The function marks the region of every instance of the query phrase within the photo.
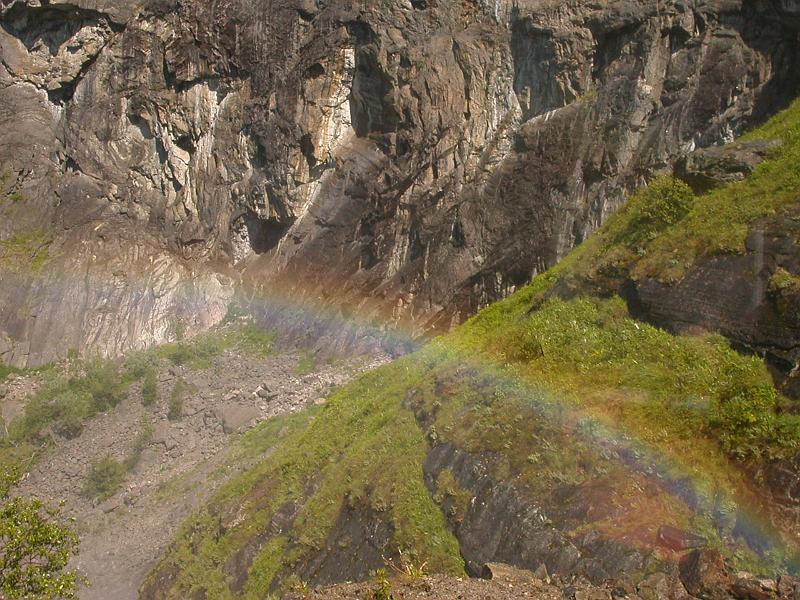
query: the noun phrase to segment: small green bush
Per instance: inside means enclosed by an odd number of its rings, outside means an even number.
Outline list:
[[[376,570],[375,575],[375,580],[376,586],[373,592],[373,600],[392,600],[392,586],[388,576],[388,571],[384,568]]]
[[[115,407],[124,399],[127,393],[127,384],[120,375],[117,365],[111,361],[95,360],[86,364],[84,375],[70,380],[69,385],[75,389],[89,394],[93,399],[96,409],[100,411]]]
[[[137,381],[146,377],[149,372],[158,370],[159,366],[159,358],[156,352],[152,350],[129,353],[124,360],[123,367],[125,374],[125,378],[129,381]]]
[[[180,420],[185,395],[187,391],[188,387],[186,383],[183,379],[178,379],[173,388],[170,396],[167,416],[169,420]]]
[[[226,346],[223,339],[218,336],[209,334],[186,342],[180,342],[166,345],[159,349],[160,354],[177,366],[186,366],[192,369],[205,369],[211,367],[213,358],[219,355],[225,350]]]
[[[124,464],[127,471],[131,471],[136,468],[141,458],[142,454],[151,441],[153,436],[154,430],[153,426],[150,420],[145,418],[142,424],[142,428],[135,440],[130,454],[126,459]]]
[[[266,357],[272,354],[276,336],[275,332],[262,329],[253,323],[248,323],[239,330],[237,335],[239,347],[244,351],[258,357]]]
[[[114,459],[109,456],[107,456],[93,463],[84,488],[84,495],[88,498],[104,500],[114,495],[124,482],[127,472],[125,465]]]
[[[58,434],[68,438],[74,438],[81,434],[84,422],[98,413],[114,407],[126,396],[128,383],[121,377],[118,368],[113,362],[96,360],[79,366],[77,373],[53,377],[36,393],[26,406],[23,417],[14,421],[11,428],[11,438],[17,441],[38,439],[48,434],[49,429]]]
[[[769,288],[771,292],[779,294],[800,294],[800,276],[790,273],[784,269],[779,267],[774,273],[770,279],[769,284]]]
[[[788,452],[795,452],[800,446],[800,416],[787,414],[778,412],[778,394],[773,386],[765,383],[757,384],[749,383],[744,376],[739,378],[722,393],[716,404],[711,424],[718,434],[721,446],[732,457],[742,460],[753,458],[774,458]]]
[[[317,366],[317,360],[315,354],[310,351],[303,351],[300,356],[296,370],[296,374],[300,376],[306,375],[313,372]]]
[[[10,600],[35,598],[41,600],[71,599],[77,597],[78,574],[67,569],[70,558],[78,553],[79,538],[66,524],[59,510],[47,506],[38,500],[29,500],[17,497],[11,497],[10,490],[20,480],[16,468],[0,473],[0,597]]]
[[[142,386],[142,401],[145,406],[151,406],[155,404],[157,399],[157,383],[155,371],[151,370],[145,374]]]
[[[17,374],[23,371],[14,367],[5,365],[1,360],[0,362],[0,382],[1,382],[12,374]]]
[[[632,197],[626,209],[628,218],[626,225],[617,237],[617,243],[622,242],[634,249],[641,249],[657,237],[657,235],[678,222],[689,213],[695,198],[694,194],[690,187],[684,183],[671,177],[664,177],[655,180]]]

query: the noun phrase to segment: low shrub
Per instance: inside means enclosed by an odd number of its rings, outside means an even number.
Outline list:
[[[182,411],[185,394],[186,394],[188,387],[186,383],[183,379],[178,379],[174,385],[170,396],[167,415],[169,420],[176,420],[180,419]]]
[[[311,373],[317,368],[317,362],[316,355],[310,351],[303,351],[300,356],[296,370],[296,374],[300,376],[306,375]]]
[[[138,464],[144,451],[150,443],[154,433],[154,429],[150,420],[145,418],[142,424],[142,428],[134,441],[130,454],[125,460],[124,465],[127,471],[132,471]]]
[[[96,360],[78,366],[74,372],[65,376],[55,376],[45,383],[27,404],[23,416],[13,422],[10,430],[11,438],[17,441],[36,439],[45,436],[49,430],[68,438],[77,437],[81,433],[84,422],[98,413],[114,407],[126,396],[128,384],[120,375],[118,367],[113,362]]]
[[[688,185],[671,177],[664,177],[655,180],[632,197],[623,214],[627,217],[625,225],[617,235],[616,243],[621,242],[636,250],[641,250],[667,228],[677,223],[689,213],[695,198],[694,193]]]
[[[155,370],[148,370],[144,377],[142,385],[142,401],[145,406],[151,406],[155,404],[157,400],[157,383]]]
[[[127,470],[124,464],[108,456],[106,456],[92,464],[84,489],[84,495],[88,498],[104,500],[112,496],[116,493],[123,483],[127,474]]]

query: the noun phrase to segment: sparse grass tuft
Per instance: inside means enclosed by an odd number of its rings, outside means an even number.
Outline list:
[[[276,336],[274,332],[262,329],[254,323],[246,323],[235,326],[229,326],[207,332],[190,339],[164,345],[155,350],[157,356],[167,359],[175,365],[186,366],[192,369],[204,369],[212,367],[213,359],[230,348],[237,347],[243,351],[255,356],[265,358],[273,352],[273,347]]]
[[[156,374],[154,370],[148,370],[144,376],[142,384],[142,401],[145,406],[153,406],[157,400],[157,385]]]
[[[295,371],[298,376],[302,376],[307,375],[315,371],[317,367],[317,356],[311,351],[306,350],[301,352],[297,367],[296,367]]]
[[[182,378],[176,380],[170,395],[167,415],[169,420],[178,420],[181,418],[184,399],[188,390],[188,386]]]
[[[84,494],[87,498],[96,499],[101,501],[109,498],[117,492],[124,482],[127,472],[125,465],[114,459],[109,456],[107,456],[95,462],[92,466],[84,488]]]
[[[34,273],[40,272],[49,260],[49,247],[54,242],[53,232],[43,229],[38,229],[33,231],[18,234],[10,239],[0,241],[0,266],[5,266],[20,271],[27,270]]]
[[[10,376],[16,374],[24,372],[22,369],[14,368],[16,367],[6,365],[0,360],[0,382],[1,382]]]
[[[276,338],[275,332],[263,329],[253,323],[249,323],[244,325],[232,334],[233,341],[238,347],[254,356],[264,358],[270,355],[274,352],[274,345]]]
[[[140,431],[135,439],[129,455],[125,460],[124,465],[127,471],[133,471],[138,464],[144,451],[150,443],[153,437],[154,429],[151,421],[146,417],[142,423]]]

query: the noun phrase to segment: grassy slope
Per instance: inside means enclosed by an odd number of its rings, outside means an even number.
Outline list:
[[[721,548],[723,532],[711,525],[710,510],[691,511],[680,498],[667,494],[642,495],[637,478],[597,452],[597,446],[608,440],[634,444],[676,478],[691,477],[703,503],[759,504],[749,493],[740,460],[760,461],[795,453],[800,443],[800,421],[779,411],[780,399],[761,360],[736,353],[721,336],[678,337],[631,319],[620,299],[547,299],[554,285],[621,271],[675,280],[697,257],[717,252],[741,252],[750,222],[798,205],[800,150],[800,101],[749,137],[782,138],[785,145],[748,180],[695,198],[685,186],[665,179],[638,194],[610,223],[556,267],[507,300],[493,305],[451,334],[339,391],[322,410],[294,419],[279,436],[274,425],[254,434],[251,451],[269,451],[260,465],[226,487],[207,510],[189,521],[159,570],[174,575],[174,587],[163,595],[178,598],[205,588],[215,597],[232,597],[224,564],[268,525],[276,509],[291,498],[304,503],[292,529],[262,546],[254,561],[244,597],[261,597],[276,574],[320,550],[343,505],[365,502],[392,520],[398,546],[436,570],[458,573],[462,568],[457,545],[435,501],[453,497],[456,511],[465,510],[470,495],[445,471],[433,500],[423,486],[421,464],[431,445],[449,440],[468,450],[497,452],[495,475],[515,480],[528,493],[540,499],[561,483],[579,485],[602,479],[611,483],[615,502],[633,508],[621,517],[601,520],[591,526],[635,545],[632,524],[651,535],[659,523],[671,522],[705,532]],[[728,547],[744,563],[753,555]]]
[[[215,356],[234,346],[256,356],[266,356],[271,352],[275,337],[273,332],[264,331],[252,324],[237,324],[226,326],[185,341],[181,341],[128,355],[123,362],[99,359],[71,359],[60,365],[50,365],[33,369],[18,369],[0,364],[0,384],[8,377],[14,375],[28,375],[38,380],[38,389],[28,400],[22,415],[9,424],[0,419],[0,468],[21,467],[24,471],[48,447],[52,434],[70,438],[80,435],[85,422],[99,413],[113,408],[127,396],[130,385],[139,380],[151,380],[153,385],[156,370],[166,364],[182,365],[194,369],[208,368]],[[156,398],[145,398],[145,403],[152,403]]]

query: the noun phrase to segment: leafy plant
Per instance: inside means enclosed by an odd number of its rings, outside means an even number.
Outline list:
[[[390,567],[398,573],[407,577],[414,579],[421,579],[427,577],[427,561],[416,562],[410,552],[404,552],[400,549],[399,554],[399,565],[394,561],[389,562]]]
[[[617,241],[625,243],[632,248],[640,251],[660,233],[669,227],[675,224],[687,215],[694,201],[694,194],[689,186],[682,182],[671,177],[663,177],[655,180],[635,194],[630,200],[626,210],[628,217],[626,226],[618,233]]]
[[[392,586],[388,576],[387,570],[382,568],[377,570],[375,573],[375,578],[376,586],[373,592],[373,600],[393,600],[392,591]]]
[[[0,475],[0,596],[9,600],[34,598],[43,600],[72,599],[77,597],[78,575],[66,568],[71,556],[77,554],[79,542],[77,535],[65,524],[59,510],[47,506],[38,500],[29,500],[10,496],[10,489],[17,483],[19,476],[16,470]]]

